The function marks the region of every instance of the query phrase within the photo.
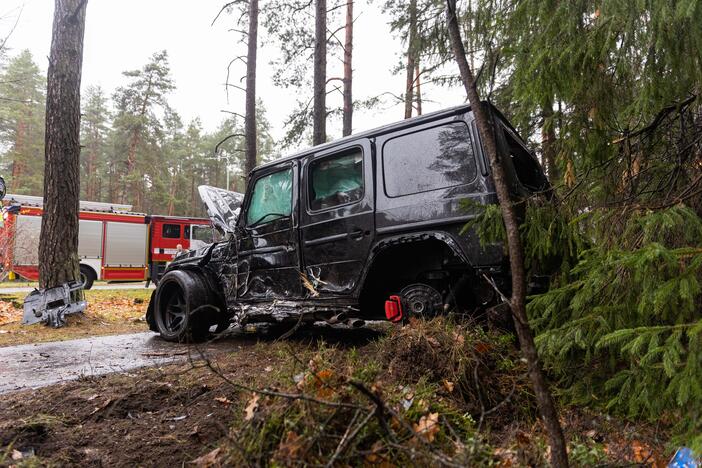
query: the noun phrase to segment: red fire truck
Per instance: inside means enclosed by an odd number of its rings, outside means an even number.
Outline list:
[[[149,280],[157,282],[167,262],[171,261],[178,251],[178,246],[186,250],[200,247],[212,241],[213,230],[209,219],[150,215],[131,212],[131,205],[81,201],[79,216],[79,243],[80,273],[86,289],[90,288],[95,280],[118,281],[140,281]],[[41,197],[8,194],[3,202],[2,217],[0,224],[0,254],[2,261],[3,272],[11,278],[17,275],[30,280],[38,280],[38,251],[43,201]]]

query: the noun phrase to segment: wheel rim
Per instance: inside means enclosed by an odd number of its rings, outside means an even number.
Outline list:
[[[88,280],[87,276],[84,272],[80,272],[80,278],[82,286],[84,286],[86,285]]]
[[[429,317],[435,315],[442,310],[443,304],[442,296],[436,289],[424,284],[414,284],[404,288],[400,294],[403,300],[404,307],[406,308],[410,316],[421,317]]]
[[[165,328],[172,333],[176,333],[181,331],[185,324],[186,314],[186,304],[181,289],[177,289],[169,296],[168,300],[163,309],[163,316]]]

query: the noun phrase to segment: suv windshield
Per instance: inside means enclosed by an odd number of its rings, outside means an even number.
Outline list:
[[[257,180],[251,194],[251,200],[247,212],[246,220],[248,225],[258,224],[262,222],[274,220],[279,217],[289,216],[291,214],[292,198],[292,170],[288,169],[264,176]]]

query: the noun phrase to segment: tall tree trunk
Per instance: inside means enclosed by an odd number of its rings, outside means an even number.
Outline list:
[[[352,131],[353,108],[352,85],[353,72],[352,67],[353,31],[353,0],[347,0],[344,53],[344,66],[343,89],[343,116],[342,135],[345,136],[351,135]]]
[[[415,77],[416,85],[416,105],[417,115],[420,116],[422,115],[422,101],[420,81],[420,69],[419,60],[417,60],[416,65]]]
[[[488,156],[507,236],[512,283],[512,294],[510,300],[510,305],[522,352],[527,361],[529,374],[534,390],[540,413],[545,425],[549,440],[552,466],[568,467],[568,460],[565,441],[553,400],[541,366],[526,312],[526,273],[524,263],[524,252],[519,233],[519,222],[509,189],[502,158],[498,157],[497,145],[490,118],[480,99],[473,73],[467,61],[456,14],[456,0],[447,0],[447,21],[450,41],[470,105],[476,121],[483,146]]]
[[[543,106],[542,115],[543,121],[541,133],[542,139],[542,149],[544,161],[549,179],[552,185],[556,185],[560,177],[555,159],[555,143],[556,139],[553,118],[553,109],[552,100],[548,97]]]
[[[23,170],[22,155],[21,153],[24,149],[25,138],[27,131],[27,126],[24,120],[20,119],[18,122],[14,150],[15,158],[12,164],[12,178],[10,182],[10,190],[15,193],[21,186],[21,178]]]
[[[259,11],[258,0],[249,0],[249,24],[247,40],[248,40],[247,65],[246,88],[245,134],[245,162],[244,175],[247,181],[250,173],[255,168],[257,160],[257,139],[256,116],[256,72],[258,19]]]
[[[138,117],[138,122],[134,127],[131,134],[127,160],[127,170],[126,179],[121,198],[120,203],[124,203],[127,199],[127,189],[130,188],[131,193],[129,198],[134,206],[135,211],[139,210],[141,205],[140,196],[142,181],[135,178],[134,174],[136,167],[136,154],[141,138],[142,121],[146,115],[146,111],[150,101],[150,96],[153,83],[153,71],[149,76],[146,89]]]
[[[96,200],[95,195],[98,177],[96,173],[97,151],[97,131],[93,128],[91,128],[92,138],[87,159],[87,165],[86,170],[87,174],[86,189],[86,200]]]
[[[313,144],[318,145],[326,142],[326,86],[327,44],[327,33],[326,29],[327,21],[327,4],[326,0],[315,0],[315,38],[314,57],[313,96]]]
[[[404,118],[407,119],[412,117],[413,104],[414,100],[414,77],[416,65],[416,44],[417,16],[417,4],[416,0],[411,0],[409,5],[410,13],[409,29],[407,55],[406,76],[405,105],[405,111]]]
[[[87,0],[56,0],[47,81],[45,154],[44,202],[39,249],[39,270],[41,287],[53,287],[79,278],[78,243],[78,219],[80,188],[80,90],[86,5]]]

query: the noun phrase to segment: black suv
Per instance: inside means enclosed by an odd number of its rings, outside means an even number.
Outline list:
[[[206,186],[198,188],[215,226],[224,236],[223,241],[180,255],[171,263],[152,296],[147,315],[149,326],[167,340],[199,338],[234,324],[323,322],[361,325],[364,320],[386,318],[395,322],[412,315],[432,315],[451,309],[466,310],[495,301],[493,289],[482,280],[485,274],[504,281],[508,274],[504,252],[499,244],[482,248],[473,230],[461,231],[482,205],[498,203],[470,106],[460,106],[403,121],[312,148],[254,169],[245,195]],[[507,166],[511,187],[520,196],[549,188],[538,162],[512,127],[494,107],[486,105],[492,118],[501,156],[511,161]]]

